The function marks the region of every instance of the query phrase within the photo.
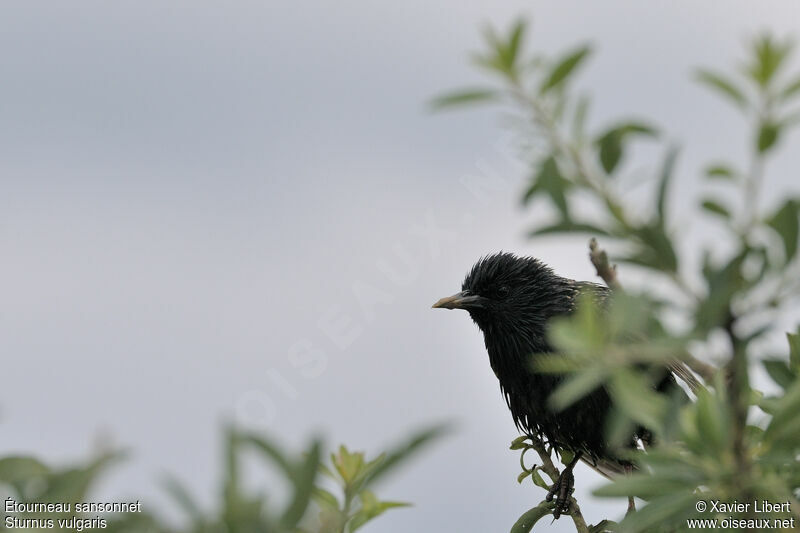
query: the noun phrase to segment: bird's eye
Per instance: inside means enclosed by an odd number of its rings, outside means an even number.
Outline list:
[[[508,286],[504,285],[498,289],[497,293],[500,298],[504,298],[508,296],[510,292],[510,290]]]

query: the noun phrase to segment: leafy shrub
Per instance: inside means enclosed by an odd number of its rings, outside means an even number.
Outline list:
[[[743,169],[726,162],[713,162],[702,172],[702,180],[728,190],[721,194],[703,193],[696,206],[726,229],[726,240],[703,249],[699,272],[692,272],[672,223],[669,191],[679,150],[669,146],[654,174],[650,208],[644,216],[627,201],[618,176],[635,139],[658,139],[658,130],[649,123],[624,119],[598,131],[588,126],[589,98],[573,96],[572,79],[591,54],[591,47],[581,46],[553,59],[524,52],[527,24],[519,20],[505,36],[487,28],[485,50],[473,56],[474,63],[497,82],[494,86],[460,90],[434,100],[437,109],[492,102],[520,116],[520,145],[533,147],[523,155],[533,171],[521,201],[526,205],[538,202],[550,205],[553,219],[532,229],[531,235],[584,234],[603,239],[611,247],[613,261],[645,270],[652,285],[622,290],[624,270],[620,275],[593,239],[589,256],[598,273],[616,292],[610,309],[602,312],[587,300],[572,317],[553,323],[549,335],[559,354],[535,359],[537,371],[561,373],[567,378],[550,399],[554,409],[564,408],[602,385],[611,393],[615,415],[607,430],[608,441],[620,445],[635,423],[651,428],[658,443],[644,451],[626,452],[638,470],[596,491],[597,497],[641,497],[646,504],[617,524],[608,521],[587,527],[576,503],[571,514],[578,531],[669,531],[686,529],[688,518],[794,520],[800,518],[800,462],[800,332],[788,335],[789,348],[780,354],[755,352],[754,342],[773,330],[776,316],[797,302],[800,291],[798,248],[800,197],[787,196],[778,204],[763,210],[758,200],[765,183],[765,162],[799,119],[800,76],[786,73],[793,46],[766,33],[751,42],[744,65],[732,77],[712,70],[697,70],[695,79],[734,105],[752,125],[748,165]],[[654,376],[643,370],[654,363],[677,368],[693,391],[694,402],[682,405],[653,391]],[[551,455],[542,447],[539,451],[545,465],[536,470],[524,467],[521,475],[545,489],[559,471],[546,468]],[[759,362],[780,390],[767,397],[751,385],[751,366]],[[541,517],[551,513],[552,505],[544,502],[523,515],[512,531],[529,531]],[[708,342],[721,332],[726,339],[727,357],[720,367],[710,364]],[[699,501],[751,502],[747,510],[697,512]],[[789,502],[775,511],[757,513],[752,501]],[[538,443],[523,439],[512,442],[512,449],[534,449]],[[660,283],[672,289],[660,296],[650,288]],[[539,474],[540,470],[551,476],[548,484]],[[668,313],[683,320],[665,320]]]

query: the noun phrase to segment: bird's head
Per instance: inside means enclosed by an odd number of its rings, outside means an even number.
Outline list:
[[[532,257],[522,257],[509,253],[502,252],[481,258],[472,268],[463,281],[461,292],[441,299],[434,304],[432,308],[461,309],[466,310],[484,333],[508,331],[512,327],[515,331],[530,333],[532,328],[538,329],[543,327],[545,322],[553,313],[553,304],[559,303],[560,298],[552,298],[559,295],[566,280],[556,275],[549,267]]]

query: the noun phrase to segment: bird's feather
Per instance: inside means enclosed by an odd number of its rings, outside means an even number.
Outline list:
[[[482,331],[491,366],[499,381],[502,391],[515,423],[520,430],[557,448],[582,453],[582,460],[606,477],[623,474],[631,465],[615,455],[605,438],[606,422],[612,407],[610,394],[601,386],[558,413],[550,408],[549,397],[563,381],[562,376],[533,372],[530,358],[534,354],[554,352],[547,339],[547,324],[553,317],[569,315],[575,310],[579,294],[589,292],[601,307],[606,307],[611,293],[607,287],[593,283],[576,281],[559,276],[537,259],[506,253],[500,253],[481,258],[472,268],[464,280],[461,294],[470,294],[468,312]],[[676,360],[656,385],[660,392],[676,386],[673,371],[685,380],[691,380],[693,374]],[[640,440],[649,438],[650,434],[645,428],[637,428],[630,436],[629,447],[635,447]]]

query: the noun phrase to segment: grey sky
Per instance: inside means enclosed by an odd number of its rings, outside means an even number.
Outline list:
[[[436,420],[456,420],[460,430],[383,488],[386,496],[416,503],[376,521],[369,531],[503,531],[542,494],[517,484],[518,458],[506,449],[515,432],[487,362],[479,333],[464,314],[430,311],[432,301],[457,289],[467,268],[483,253],[504,249],[537,255],[568,277],[591,279],[583,240],[525,241],[523,232],[540,213],[517,209],[525,170],[507,157],[508,143],[493,112],[429,115],[424,104],[442,90],[482,81],[467,63],[467,52],[480,46],[479,25],[488,19],[506,26],[515,14],[528,14],[534,22],[531,45],[549,52],[590,40],[597,49],[579,84],[594,94],[593,125],[621,115],[650,117],[684,147],[675,198],[689,196],[704,162],[722,157],[744,162],[745,123],[727,106],[690,81],[691,68],[704,64],[729,69],[741,55],[743,38],[761,29],[797,33],[800,9],[794,1],[641,2],[294,2],[74,2],[63,3],[4,2],[0,22],[0,292],[4,296],[0,324],[0,453],[29,450],[54,461],[85,457],[98,430],[136,453],[101,486],[103,495],[146,494],[152,507],[161,505],[155,477],[166,469],[188,482],[204,501],[211,502],[218,465],[219,422],[232,416],[268,430],[293,447],[319,431],[329,442],[375,451],[413,428]],[[798,188],[796,134],[783,140],[781,152],[769,168],[772,181],[765,203]],[[589,500],[585,493],[602,481],[584,470],[578,477],[578,492],[590,521],[620,513],[624,506]],[[509,186],[476,199],[459,181],[492,168]],[[310,377],[292,364],[291,354],[308,345],[325,353],[326,365]],[[697,219],[680,223],[693,243],[712,238],[714,232]],[[627,169],[651,169],[664,147],[650,144]],[[365,309],[358,297],[378,290],[380,303]],[[343,321],[351,339],[330,334],[330,324]],[[563,519],[552,531],[572,530]],[[692,207],[676,201],[679,214]]]

